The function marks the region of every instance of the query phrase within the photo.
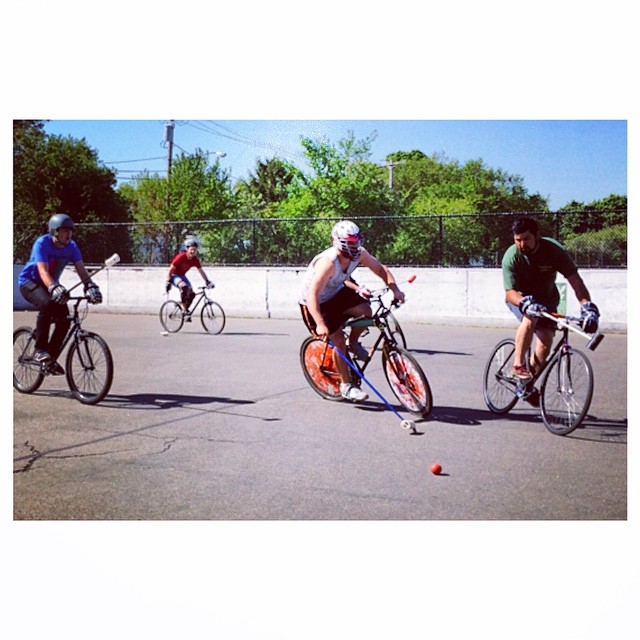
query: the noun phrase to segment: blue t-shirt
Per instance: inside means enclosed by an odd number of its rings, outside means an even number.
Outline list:
[[[47,263],[49,272],[54,280],[58,282],[59,278],[67,264],[82,261],[81,253],[78,246],[74,240],[70,240],[68,244],[60,248],[56,247],[50,234],[45,234],[37,239],[34,243],[30,257],[19,275],[18,281],[20,286],[29,282],[35,282],[39,284],[43,284],[38,272],[37,263],[42,262]]]

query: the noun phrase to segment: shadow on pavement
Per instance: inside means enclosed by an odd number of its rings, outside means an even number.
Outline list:
[[[108,395],[99,405],[103,407],[118,408],[125,408],[129,409],[138,407],[145,408],[151,407],[161,409],[218,403],[224,404],[239,405],[254,404],[254,401],[246,400],[237,400],[226,397],[208,396],[203,396],[183,394],[166,394],[140,393],[139,394],[121,395]]]
[[[539,425],[545,428],[540,415],[535,409],[531,407],[531,413],[499,415],[487,410],[480,410],[471,408],[440,406],[435,405],[427,419],[414,418],[416,425],[432,422],[437,422],[465,426],[478,426],[484,423],[499,420]],[[573,432],[566,436],[557,436],[580,440],[596,442],[627,444],[627,420],[613,420],[601,419],[588,414],[581,425]],[[368,401],[355,406],[359,411],[373,411],[380,412],[388,410],[382,402]],[[412,417],[401,405],[392,405],[402,416]]]

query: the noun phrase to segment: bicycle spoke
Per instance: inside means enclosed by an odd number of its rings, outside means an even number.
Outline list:
[[[388,383],[393,392],[404,407],[413,413],[425,417],[430,413],[432,406],[431,391],[423,371],[410,354],[399,348],[395,348],[383,350],[384,371]]]
[[[41,365],[32,359],[35,347],[35,341],[32,334],[32,329],[27,327],[21,327],[14,332],[13,345],[13,385],[16,390],[22,393],[32,393],[40,387],[44,379]]]
[[[517,392],[517,382],[509,376],[513,362],[514,350],[514,341],[505,339],[496,346],[485,367],[483,386],[483,395],[488,408],[494,413],[503,414],[509,411],[518,401]]]
[[[341,400],[340,386],[341,378],[337,370],[334,359],[333,350],[327,343],[319,339],[307,338],[301,346],[300,359],[304,375],[311,387],[324,398],[332,400]]]
[[[553,433],[559,435],[566,435],[579,426],[589,408],[593,391],[593,375],[589,361],[580,351],[572,350],[562,354],[552,363],[544,381],[541,396],[541,410],[545,426]]]
[[[113,374],[113,359],[106,343],[99,335],[91,333],[74,342],[70,348],[67,358],[67,380],[71,390],[78,400],[87,404],[95,404],[105,397],[111,385]]]

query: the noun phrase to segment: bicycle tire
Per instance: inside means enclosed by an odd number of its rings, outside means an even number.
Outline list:
[[[159,312],[160,322],[165,330],[170,333],[176,333],[181,329],[184,323],[184,314],[181,305],[174,300],[168,300],[163,303]]]
[[[550,364],[541,384],[540,397],[540,409],[545,427],[555,435],[567,435],[576,429],[582,422],[590,406],[593,395],[594,379],[592,366],[586,355],[580,351],[569,347],[561,351]]]
[[[390,334],[392,335],[397,344],[401,347],[405,349],[407,348],[407,344],[405,336],[398,321],[391,311],[389,312],[386,319]]]
[[[406,409],[413,414],[426,418],[431,412],[433,405],[432,393],[426,375],[415,358],[402,347],[395,346],[390,349],[383,349],[382,358],[384,372],[388,383],[395,396]]]
[[[225,326],[226,320],[225,314],[221,306],[217,303],[213,301],[207,301],[203,306],[201,312],[201,322],[203,327],[207,333],[214,335],[220,334],[223,330]]]
[[[35,392],[41,386],[45,376],[41,371],[40,365],[34,362],[29,362],[32,358],[35,347],[35,340],[32,328],[23,326],[16,329],[13,334],[13,386],[18,392],[28,394]]]
[[[341,379],[334,361],[334,349],[321,339],[313,337],[308,337],[303,342],[300,349],[300,361],[305,378],[313,390],[325,399],[333,401],[339,401],[343,400],[340,390]]]
[[[486,405],[493,414],[505,414],[513,408],[519,399],[516,394],[517,382],[508,375],[513,365],[515,346],[514,339],[504,339],[496,345],[485,367],[483,379],[483,394]]]
[[[106,342],[100,335],[90,332],[82,332],[82,335],[76,336],[70,345],[66,360],[66,377],[68,385],[74,397],[82,403],[91,405],[99,403],[107,394],[110,389],[113,379],[114,367],[112,355]]]

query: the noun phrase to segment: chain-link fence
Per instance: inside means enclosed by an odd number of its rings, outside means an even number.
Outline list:
[[[188,236],[198,238],[202,262],[214,265],[305,266],[311,257],[330,244],[330,231],[337,218],[246,218],[237,219],[184,221],[155,223],[98,223],[76,224],[73,233],[87,263],[100,263],[115,252],[119,253],[123,264],[167,265]],[[511,224],[524,214],[457,214],[414,216],[373,216],[352,218],[364,232],[366,248],[384,263],[393,266],[453,267],[500,267],[503,253],[513,241]],[[580,268],[627,268],[627,211],[587,211],[526,214],[537,219],[543,235],[555,238],[569,251]],[[45,221],[41,226],[14,223],[14,263],[27,261],[34,238],[47,231]]]

